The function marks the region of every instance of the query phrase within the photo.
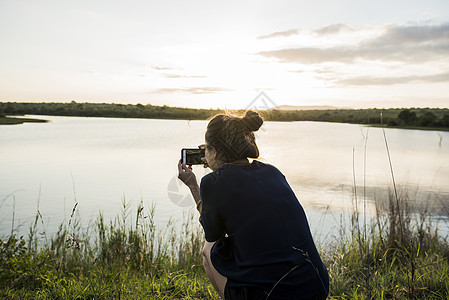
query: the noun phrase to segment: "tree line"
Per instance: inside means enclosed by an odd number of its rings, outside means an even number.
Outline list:
[[[380,109],[372,108],[374,109],[345,109],[323,110],[302,110],[288,111],[270,110],[263,113],[264,117],[269,120],[278,121],[309,121],[332,122],[351,123],[373,125],[381,125],[393,127],[410,127],[443,128],[449,128],[449,109],[431,108],[402,108]]]
[[[280,110],[274,109],[259,111],[266,121],[309,121],[332,122],[388,126],[395,127],[416,127],[449,129],[449,109],[443,108],[402,108],[380,109],[374,108],[370,109],[343,109],[321,110]],[[68,103],[34,103],[0,102],[0,116],[5,115],[23,115],[27,114],[36,115],[73,116],[92,117],[140,118],[174,119],[204,120],[224,111],[219,109],[199,109],[152,105],[134,104],[92,103],[78,103],[74,101]],[[235,112],[242,113],[245,111],[241,110]]]
[[[8,102],[0,102],[0,111],[7,115],[22,115],[26,114],[41,115],[66,116],[97,117],[135,118],[181,119],[205,119],[220,112],[218,109],[197,109],[174,107],[137,104],[91,103],[78,103],[73,101],[69,103],[30,103]]]

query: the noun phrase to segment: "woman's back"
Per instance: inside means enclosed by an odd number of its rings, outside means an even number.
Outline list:
[[[213,264],[218,271],[228,279],[229,288],[253,287],[267,294],[276,286],[271,295],[288,298],[294,293],[307,298],[327,290],[329,280],[313,241],[304,211],[281,172],[274,167],[254,160],[251,165],[238,165],[226,164],[204,177],[201,183],[202,214],[201,219],[208,241],[221,240],[213,247],[211,256]],[[293,299],[301,299],[298,295]]]

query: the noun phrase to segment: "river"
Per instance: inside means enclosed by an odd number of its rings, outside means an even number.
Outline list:
[[[162,229],[170,219],[179,222],[184,214],[194,211],[193,201],[187,190],[177,179],[177,165],[182,147],[194,147],[203,143],[207,121],[98,118],[38,116],[51,121],[47,123],[26,123],[22,125],[0,126],[0,237],[9,235],[12,229],[17,235],[26,235],[38,211],[42,214],[41,230],[50,234],[56,232],[58,225],[69,220],[74,204],[84,225],[92,224],[100,210],[107,220],[121,214],[123,200],[130,206],[131,218],[141,201],[146,209],[155,204],[155,224]],[[283,172],[306,211],[313,233],[323,239],[337,232],[343,219],[348,218],[356,206],[369,218],[376,214],[376,204],[383,203],[394,178],[400,197],[406,196],[416,209],[427,208],[434,217],[446,224],[449,206],[449,132],[365,127],[361,125],[314,122],[266,122],[256,134],[261,156],[260,160],[274,165]],[[210,171],[195,165],[194,170],[199,179]]]

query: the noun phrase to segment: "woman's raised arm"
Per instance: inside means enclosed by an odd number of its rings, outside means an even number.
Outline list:
[[[196,203],[197,210],[201,213],[201,205],[200,190],[197,182],[196,177],[192,170],[192,166],[187,166],[181,162],[181,159],[178,163],[178,172],[179,170],[178,178],[185,184],[188,186]]]

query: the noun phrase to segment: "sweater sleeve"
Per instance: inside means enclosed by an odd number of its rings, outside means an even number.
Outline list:
[[[218,211],[218,205],[221,197],[216,185],[218,185],[211,178],[211,174],[204,177],[203,178],[200,185],[200,195],[202,203],[202,210],[201,214],[200,221],[203,227],[205,234],[206,241],[210,242],[214,242],[224,236],[226,231],[225,224],[223,219],[220,215]]]

